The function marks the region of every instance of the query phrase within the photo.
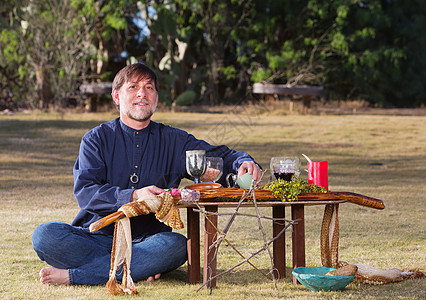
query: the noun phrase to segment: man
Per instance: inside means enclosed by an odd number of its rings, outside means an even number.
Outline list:
[[[33,246],[39,257],[51,266],[40,270],[40,281],[45,284],[104,284],[108,281],[114,226],[110,225],[92,234],[88,229],[90,224],[116,211],[123,205],[147,195],[158,195],[168,188],[178,187],[181,179],[188,176],[185,167],[185,151],[190,150],[206,150],[207,156],[221,156],[224,161],[224,174],[238,171],[239,176],[247,172],[253,175],[254,180],[260,180],[261,174],[260,168],[247,153],[234,151],[225,146],[213,146],[181,130],[152,121],[151,118],[156,109],[158,101],[158,86],[156,74],[144,64],[138,63],[126,67],[118,72],[113,82],[112,97],[120,113],[120,117],[97,127],[85,134],[81,142],[79,154],[74,167],[74,194],[81,209],[71,225],[55,222],[40,225],[34,232],[32,239]],[[135,282],[146,278],[150,281],[160,278],[161,273],[173,270],[184,264],[187,258],[186,239],[183,235],[171,231],[171,228],[160,222],[151,214],[131,218],[132,242],[131,276]]]

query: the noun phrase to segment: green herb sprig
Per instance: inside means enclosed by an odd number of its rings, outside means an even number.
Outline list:
[[[307,181],[303,180],[296,175],[294,175],[292,181],[286,181],[282,179],[279,179],[268,184],[261,189],[271,191],[272,195],[277,198],[285,202],[297,201],[299,193],[309,193],[313,192],[320,193],[327,193],[327,190],[321,186],[310,184]]]

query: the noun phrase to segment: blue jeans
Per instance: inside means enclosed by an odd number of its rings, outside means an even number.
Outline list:
[[[111,252],[113,237],[90,233],[86,230],[63,223],[55,222],[49,222],[41,225],[35,229],[32,238],[33,247],[40,259],[53,267],[61,269],[68,269],[70,284],[95,285],[104,284],[108,281],[111,261]],[[164,273],[176,269],[187,261],[187,240],[185,236],[174,232],[162,232],[149,236],[138,243],[134,243],[132,247],[132,256],[130,269],[133,280],[138,281],[160,273]],[[118,281],[122,279],[117,275]]]

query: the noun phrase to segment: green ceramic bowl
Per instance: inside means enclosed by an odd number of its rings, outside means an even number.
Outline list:
[[[342,290],[352,281],[355,276],[342,275],[334,276],[322,275],[330,271],[335,270],[334,268],[320,267],[298,267],[293,270],[292,274],[296,277],[299,282],[312,291],[329,291]]]

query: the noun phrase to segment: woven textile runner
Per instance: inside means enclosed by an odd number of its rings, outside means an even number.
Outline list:
[[[151,213],[156,213],[156,218],[175,229],[179,229],[183,228],[183,222],[181,221],[179,211],[173,198],[169,193],[163,193],[159,195],[152,195],[143,197],[136,201],[124,205],[118,210],[124,213],[125,217],[118,220],[115,225],[114,236],[111,257],[111,267],[108,281],[106,286],[108,291],[111,295],[130,294],[138,294],[130,273],[130,268],[132,252],[132,239],[130,223],[130,218]],[[121,284],[117,283],[116,278],[117,271],[121,266],[123,275]]]

